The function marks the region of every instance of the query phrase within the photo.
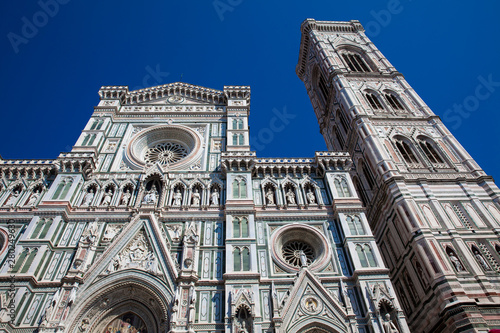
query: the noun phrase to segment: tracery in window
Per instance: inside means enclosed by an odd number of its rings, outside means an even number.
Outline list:
[[[410,163],[419,163],[412,150],[407,142],[401,139],[396,139],[396,146],[398,150],[402,156],[405,162]]]
[[[250,269],[250,253],[248,247],[238,248],[240,247],[235,247],[233,253],[233,260],[234,266],[233,264],[234,271],[249,271]]]
[[[233,198],[237,199],[240,198],[246,198],[247,196],[247,187],[246,180],[243,178],[235,178],[232,183],[233,187]]]
[[[371,247],[367,244],[357,244],[356,247],[356,251],[357,253],[362,267],[376,267],[376,262]]]
[[[233,222],[233,236],[234,238],[238,238],[240,237],[245,238],[249,236],[248,229],[248,219],[245,217],[234,217]]]
[[[336,189],[339,196],[340,197],[350,197],[351,195],[346,179],[343,177],[339,178],[335,178],[334,182],[335,186]]]
[[[366,93],[365,96],[369,103],[373,110],[382,110],[384,109],[378,98],[375,94],[370,93]]]
[[[354,72],[371,72],[370,68],[368,66],[365,62],[363,58],[358,54],[352,53],[343,53],[342,57],[350,70]]]
[[[386,100],[389,104],[393,110],[400,111],[404,111],[405,109],[397,97],[390,93],[385,93],[384,95]]]
[[[360,216],[356,215],[349,215],[345,217],[348,225],[351,235],[365,235],[365,231],[363,227],[362,220],[361,222]]]
[[[427,157],[431,163],[437,164],[441,164],[445,162],[443,160],[437,152],[433,145],[429,142],[429,140],[423,137],[418,137],[417,140],[420,147]]]
[[[326,81],[321,73],[319,75],[318,85],[325,100],[326,101],[328,100],[329,96],[329,89],[328,89]]]

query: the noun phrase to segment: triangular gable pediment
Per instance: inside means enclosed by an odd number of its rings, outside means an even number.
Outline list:
[[[121,232],[113,229],[113,225],[107,225],[106,227],[111,228],[111,233],[117,234],[111,238],[106,250],[90,267],[83,277],[84,285],[90,285],[95,281],[115,273],[130,270],[137,270],[143,273],[152,275],[166,282],[170,289],[174,291],[174,282],[177,275],[177,270],[169,251],[165,239],[161,235],[158,225],[154,220],[154,216],[148,215],[146,216],[138,216],[126,225]],[[106,229],[103,236],[106,237]]]
[[[221,105],[225,104],[226,99],[223,91],[208,88],[181,82],[176,82],[137,90],[128,91],[125,96],[125,105],[165,105],[169,106],[188,105]]]
[[[300,273],[291,292],[287,302],[282,310],[282,322],[286,325],[282,328],[287,332],[299,332],[303,327],[312,323],[317,323],[324,326],[328,326],[340,332],[348,332],[348,325],[349,321],[347,312],[330,293],[326,290],[318,279],[307,269],[303,269]]]

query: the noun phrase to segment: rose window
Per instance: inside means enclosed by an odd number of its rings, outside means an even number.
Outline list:
[[[202,143],[203,137],[200,133],[186,126],[168,124],[170,125],[159,125],[146,128],[135,135],[128,144],[125,159],[133,169],[139,169],[149,165],[160,164],[161,166],[170,170],[183,170],[188,169],[201,159],[203,152],[203,147]]]
[[[300,241],[291,241],[287,243],[282,247],[282,255],[284,260],[289,264],[296,267],[302,267],[301,261],[301,257],[302,253],[304,254],[307,259],[307,265],[309,266],[314,260],[314,251],[312,247],[308,244]]]
[[[153,164],[157,162],[163,165],[175,163],[179,161],[188,155],[189,151],[185,147],[178,143],[172,142],[166,142],[157,144],[153,147],[149,148],[145,153],[144,158],[145,162],[149,164]]]
[[[299,223],[291,223],[278,228],[272,233],[270,243],[271,249],[271,253],[274,263],[286,272],[297,272],[304,266],[313,271],[320,271],[326,268],[330,263],[330,249],[325,235],[318,229],[310,225]]]

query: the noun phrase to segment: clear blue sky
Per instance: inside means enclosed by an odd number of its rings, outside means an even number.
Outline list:
[[[34,1],[2,1],[0,5],[0,80],[2,96],[2,127],[0,133],[0,154],[6,159],[55,158],[62,151],[70,150],[99,100],[97,93],[101,85],[128,85],[131,89],[180,81],[212,88],[221,90],[224,85],[250,85],[252,89],[251,131],[255,140],[263,128],[267,127],[275,109],[296,115],[281,133],[276,133],[271,142],[254,147],[259,156],[308,157],[325,146],[303,84],[295,74],[300,38],[300,23],[307,18],[322,20],[358,20],[369,29],[369,36],[391,62],[399,70],[435,113],[441,116],[452,132],[486,172],[500,180],[499,110],[500,102],[500,3],[496,1],[433,1],[423,0],[359,1],[276,1],[241,0],[171,1],[96,1],[62,0],[57,9],[51,4],[54,0]],[[461,105],[467,106],[461,115],[453,111],[454,104]],[[480,77],[497,83],[485,89]],[[41,14],[44,6],[52,15]]]

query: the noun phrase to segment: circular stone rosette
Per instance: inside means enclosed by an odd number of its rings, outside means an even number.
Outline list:
[[[329,264],[330,252],[326,237],[316,229],[310,226],[302,224],[291,224],[279,228],[271,235],[271,252],[274,262],[282,269],[288,272],[295,272],[299,271],[302,265],[301,258],[301,251],[305,258],[309,269],[318,271],[323,269]]]
[[[157,163],[170,169],[182,169],[198,159],[201,155],[201,138],[197,133],[188,127],[177,125],[159,125],[145,129],[134,136],[127,147],[127,159],[135,168],[141,168],[147,165],[152,165]]]

